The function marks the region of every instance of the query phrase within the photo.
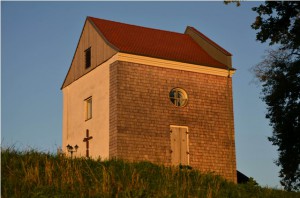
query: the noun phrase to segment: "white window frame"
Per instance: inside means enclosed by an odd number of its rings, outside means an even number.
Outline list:
[[[85,121],[92,119],[92,111],[93,107],[92,100],[92,96],[89,97],[84,100],[85,106]]]

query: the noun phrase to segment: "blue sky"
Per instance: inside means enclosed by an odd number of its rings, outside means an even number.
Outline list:
[[[56,148],[61,146],[62,120],[62,94],[60,88],[71,63],[86,16],[90,16],[132,24],[183,33],[187,25],[194,27],[233,54],[233,65],[237,70],[233,78],[234,109],[237,165],[238,169],[245,174],[252,177],[262,186],[280,187],[278,175],[279,168],[272,162],[277,158],[276,148],[266,139],[273,133],[265,117],[266,106],[260,99],[261,86],[252,82],[254,78],[249,69],[260,62],[265,51],[270,46],[260,43],[255,40],[256,31],[252,30],[250,26],[256,15],[251,8],[263,2],[242,2],[241,6],[229,5],[224,5],[222,1],[218,2],[5,2],[1,1],[1,112],[1,142],[3,146],[14,146],[19,149],[33,148],[47,152],[56,152]]]

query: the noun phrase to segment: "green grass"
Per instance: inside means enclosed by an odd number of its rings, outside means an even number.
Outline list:
[[[185,170],[174,167],[166,167],[157,165],[147,162],[141,162],[131,163],[120,160],[114,160],[104,161],[78,158],[72,159],[60,156],[31,151],[22,152],[11,149],[1,149],[1,197],[5,198],[8,197],[155,197],[199,197],[201,198],[220,197],[224,198],[229,197],[241,197],[245,198],[250,197],[300,197],[300,193],[295,193],[261,187],[252,183],[239,185],[229,182],[218,176],[210,174],[203,174],[195,170]]]

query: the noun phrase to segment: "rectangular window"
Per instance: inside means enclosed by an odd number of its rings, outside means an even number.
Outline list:
[[[86,99],[85,102],[85,109],[86,107],[85,111],[86,113],[85,119],[88,120],[92,118],[92,97],[90,97]]]
[[[91,47],[85,50],[85,67],[86,69],[90,67],[91,65]]]

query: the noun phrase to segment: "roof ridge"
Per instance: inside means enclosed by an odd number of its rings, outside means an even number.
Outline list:
[[[121,24],[134,27],[142,28],[147,29],[160,31],[172,33],[183,35],[186,35],[183,33],[173,31],[160,29],[156,28],[147,27],[138,25],[132,24],[121,22],[110,20],[99,18],[88,16],[87,17],[87,18],[98,20],[106,21],[108,22],[112,22],[117,24]]]

